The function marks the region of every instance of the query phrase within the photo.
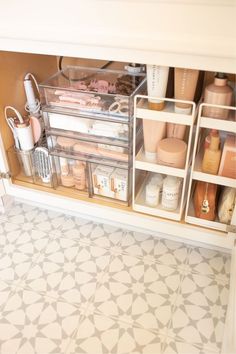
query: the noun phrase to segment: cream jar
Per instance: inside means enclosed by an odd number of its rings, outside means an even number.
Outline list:
[[[159,164],[166,165],[171,167],[180,168],[184,168],[185,166],[186,157],[187,149],[187,144],[183,141],[179,139],[173,138],[167,138],[160,141],[157,148],[157,163]]]

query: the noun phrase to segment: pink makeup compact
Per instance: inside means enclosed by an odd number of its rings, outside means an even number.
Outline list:
[[[187,144],[183,141],[179,139],[173,138],[167,138],[162,140],[158,143],[157,152],[157,163],[160,164],[167,165],[171,167],[180,168],[184,168],[185,166],[186,157],[187,149]]]

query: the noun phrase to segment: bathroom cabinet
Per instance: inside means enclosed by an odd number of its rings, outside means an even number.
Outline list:
[[[3,205],[7,195],[56,209],[60,209],[72,214],[81,214],[95,219],[100,218],[109,223],[120,224],[135,230],[143,230],[190,243],[229,250],[233,247],[236,228],[236,207],[232,219],[232,225],[225,230],[214,230],[203,226],[186,223],[183,218],[179,221],[134,212],[131,207],[113,204],[106,201],[89,199],[85,196],[78,196],[63,189],[57,190],[40,185],[18,181],[10,176],[9,166],[6,152],[13,144],[13,138],[4,119],[3,106],[12,105],[24,113],[25,97],[23,87],[23,77],[28,72],[33,72],[40,83],[58,70],[58,56],[80,58],[79,63],[87,65],[92,60],[92,64],[98,67],[109,60],[120,62],[167,65],[173,67],[186,67],[213,72],[217,71],[229,73],[235,80],[236,66],[235,0],[214,0],[188,1],[172,0],[168,1],[112,0],[112,4],[107,0],[70,0],[55,7],[55,3],[42,0],[39,7],[35,8],[35,3],[28,0],[14,0],[9,3],[5,2],[1,7],[0,43],[0,167],[2,178],[0,188]],[[29,14],[26,21],[25,10]]]

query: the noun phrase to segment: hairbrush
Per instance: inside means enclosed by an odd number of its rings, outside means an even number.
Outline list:
[[[51,166],[49,153],[47,148],[43,147],[37,147],[34,152],[34,156],[33,161],[34,159],[34,164],[36,172],[45,184],[46,183],[50,183],[51,179]]]

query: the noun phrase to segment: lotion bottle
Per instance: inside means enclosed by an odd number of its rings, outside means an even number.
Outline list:
[[[85,190],[86,186],[86,179],[85,164],[81,162],[76,162],[72,169],[73,171],[73,175],[75,184],[75,188],[79,190]]]
[[[175,99],[189,101],[193,101],[195,93],[199,75],[199,70],[190,69],[184,68],[175,68],[175,74],[174,95]],[[181,124],[167,123],[167,137],[172,138],[183,139],[186,131],[186,126]],[[175,112],[180,114],[189,115],[191,114],[191,110],[192,108],[191,104],[186,103],[176,102],[175,105]]]
[[[144,146],[145,157],[148,161],[155,162],[157,155],[156,157],[157,146],[160,140],[164,138],[166,134],[166,123],[147,119],[144,119],[143,122]],[[147,65],[147,84],[148,96],[160,98],[165,97],[167,88],[169,69],[169,67],[154,65]],[[164,110],[164,101],[159,99],[154,99],[148,98],[148,108],[152,110]]]
[[[217,174],[219,167],[221,156],[221,151],[219,148],[220,141],[220,137],[212,135],[209,148],[206,148],[204,154],[202,165],[202,172],[208,173],[211,174]]]
[[[163,188],[162,199],[161,203],[163,208],[172,211],[176,210],[178,206],[180,189],[180,182],[179,178],[173,176],[167,175],[168,176],[164,179]]]
[[[222,73],[218,73],[215,77],[214,82],[206,86],[204,93],[204,103],[216,105],[230,106],[232,102],[233,89],[228,85],[227,80],[227,76]],[[229,114],[229,110],[221,108],[204,106],[203,109],[203,116],[208,117],[222,119],[227,119]]]
[[[164,98],[166,95],[167,85],[168,81],[169,67],[165,66],[153,65],[147,65],[147,84],[148,96],[151,96],[159,98]],[[164,103],[165,102],[160,99],[148,99],[148,103],[149,109],[158,110],[163,110],[164,108]]]

